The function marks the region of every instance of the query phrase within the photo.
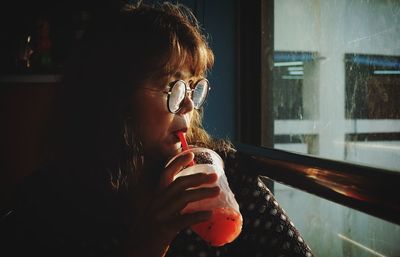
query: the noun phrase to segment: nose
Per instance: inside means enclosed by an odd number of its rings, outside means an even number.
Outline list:
[[[194,104],[191,98],[191,92],[188,92],[188,94],[186,94],[184,99],[183,100],[181,104],[181,108],[178,112],[179,115],[183,115],[187,113],[192,112],[194,108]]]

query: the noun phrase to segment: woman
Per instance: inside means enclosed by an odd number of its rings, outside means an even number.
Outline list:
[[[99,24],[94,25],[69,63],[60,92],[60,98],[51,139],[51,162],[23,185],[18,206],[2,225],[9,230],[7,248],[11,255],[74,256],[312,256],[310,250],[263,183],[251,169],[245,158],[237,155],[229,143],[210,138],[201,126],[201,107],[208,92],[207,72],[213,65],[214,57],[193,14],[183,6],[166,3],[158,6],[137,5],[125,7],[122,12],[101,20]],[[217,196],[220,189],[215,187],[192,190],[186,189],[216,181],[215,175],[195,174],[172,181],[172,177],[193,160],[193,153],[186,154],[165,167],[168,160],[180,151],[181,145],[176,134],[179,130],[184,132],[190,144],[201,145],[216,150],[224,158],[228,179],[240,205],[244,220],[243,232],[233,243],[217,248],[209,246],[186,228],[211,218],[211,211],[179,214],[188,202]]]

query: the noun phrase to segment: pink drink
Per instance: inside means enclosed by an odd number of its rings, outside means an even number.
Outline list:
[[[208,221],[197,224],[192,226],[191,229],[197,233],[201,238],[207,242],[212,246],[223,246],[224,244],[232,242],[240,234],[243,220],[241,214],[231,208],[215,208],[213,212],[212,218]]]

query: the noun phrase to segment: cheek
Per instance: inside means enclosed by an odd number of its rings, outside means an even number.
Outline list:
[[[144,122],[141,127],[141,133],[140,137],[143,145],[144,153],[146,156],[150,156],[151,158],[163,160],[169,156],[174,155],[175,153],[169,153],[169,151],[174,150],[173,148],[171,136],[171,124],[173,123],[173,119],[168,115],[153,115],[150,117],[143,117]]]
[[[166,107],[159,101],[153,101],[152,102],[150,98],[146,103],[141,102],[143,101],[138,102],[135,112],[136,114],[135,118],[136,118],[138,132],[143,144],[147,145],[152,144],[156,141],[165,136],[172,121],[172,118]]]
[[[151,139],[155,140],[161,137],[165,136],[171,124],[172,120],[172,119],[168,113],[167,114],[163,113],[149,113],[149,115],[145,117],[142,118],[142,125],[141,123],[142,130],[146,136],[147,140],[151,141]]]
[[[160,97],[157,98],[149,94],[147,94],[147,91],[143,91],[143,93],[141,92],[133,96],[132,101],[132,109],[134,116],[134,117],[138,123],[138,124],[151,122],[153,117],[163,111],[163,106]]]

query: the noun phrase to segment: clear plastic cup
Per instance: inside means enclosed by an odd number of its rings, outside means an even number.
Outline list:
[[[191,229],[212,246],[221,246],[236,239],[241,232],[243,220],[239,210],[239,206],[229,186],[224,170],[224,163],[220,156],[212,150],[200,147],[191,147],[191,148],[176,155],[168,162],[167,166],[175,159],[189,151],[194,153],[194,165],[189,166],[180,171],[174,178],[175,179],[181,176],[185,176],[197,173],[213,173],[217,174],[217,179],[215,183],[202,185],[199,187],[210,187],[219,186],[221,192],[217,197],[205,199],[190,203],[181,212],[186,213],[205,210],[210,210],[213,212],[212,217],[209,221],[203,222],[192,226]]]

